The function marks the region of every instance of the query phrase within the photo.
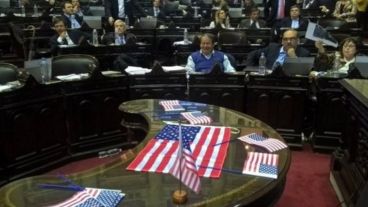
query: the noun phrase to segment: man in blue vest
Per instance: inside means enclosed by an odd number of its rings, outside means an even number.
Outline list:
[[[200,38],[200,50],[191,54],[188,58],[186,68],[189,72],[200,72],[209,73],[212,69],[214,65],[218,63],[225,73],[226,72],[235,72],[234,68],[231,64],[227,55],[219,51],[214,50],[214,42],[215,38],[213,34],[205,33],[207,34],[203,34]]]

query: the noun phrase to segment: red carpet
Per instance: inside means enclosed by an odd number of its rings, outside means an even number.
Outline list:
[[[336,207],[339,202],[329,180],[329,174],[330,154],[320,154],[312,152],[309,148],[306,148],[302,151],[292,151],[292,159],[291,166],[288,172],[286,186],[284,192],[276,206],[277,207]]]
[[[292,151],[292,162],[287,177],[286,187],[279,201],[276,205],[276,207],[336,207],[338,203],[338,200],[329,180],[329,171],[330,155],[314,153],[308,146],[302,151]],[[95,158],[85,159],[85,160],[74,162],[50,172],[47,174],[53,174],[58,173],[68,174],[85,170],[90,168],[110,161],[120,155],[115,155],[114,157],[102,158],[103,159]]]

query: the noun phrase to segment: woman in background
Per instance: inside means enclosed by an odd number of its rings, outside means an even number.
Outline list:
[[[209,28],[214,29],[212,28],[221,29],[230,28],[230,22],[229,17],[226,11],[221,9],[219,10],[217,10],[215,14],[215,20],[210,23]]]
[[[355,4],[353,4],[351,0],[340,0],[336,2],[336,4],[335,9],[333,13],[333,16],[337,18],[337,19],[344,20],[347,22],[356,22],[356,16],[357,10]]]

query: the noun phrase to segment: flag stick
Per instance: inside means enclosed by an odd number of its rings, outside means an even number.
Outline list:
[[[177,155],[179,159],[179,190],[175,190],[172,196],[174,204],[184,204],[187,200],[187,192],[182,189],[182,149],[183,148],[182,137],[181,122],[179,119],[178,124],[178,134],[179,144],[178,153]]]

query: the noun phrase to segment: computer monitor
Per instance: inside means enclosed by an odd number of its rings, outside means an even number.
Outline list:
[[[363,77],[368,77],[368,56],[356,56],[355,62],[354,64],[355,66],[359,71]]]
[[[284,63],[282,67],[285,74],[285,75],[290,76],[307,76],[312,68],[314,63],[314,57],[299,57],[297,58],[287,58]]]
[[[84,16],[83,19],[91,28],[96,29],[100,29],[102,28],[101,17],[102,16]]]
[[[46,59],[41,59],[29,60],[24,62],[24,69],[30,74],[40,83],[42,83],[42,78],[41,65],[41,61],[44,60],[46,61],[47,71],[49,71],[49,76],[51,75],[52,59],[50,58],[44,58]]]
[[[89,8],[91,13],[92,13],[93,16],[98,16],[100,17],[105,16],[105,8],[102,6],[90,6]]]
[[[229,16],[232,18],[239,18],[243,17],[243,12],[242,10],[244,9],[240,8],[229,8]]]

